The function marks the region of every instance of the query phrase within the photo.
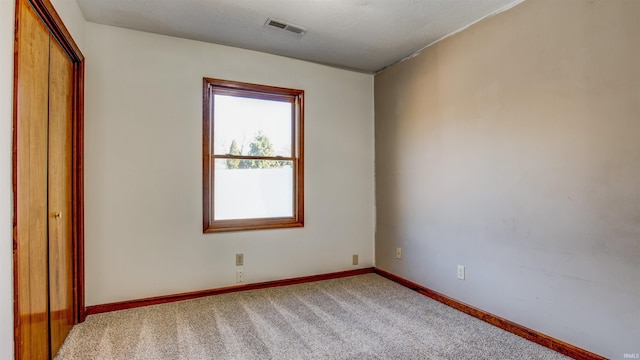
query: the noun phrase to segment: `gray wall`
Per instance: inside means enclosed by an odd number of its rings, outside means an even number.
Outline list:
[[[622,358],[624,353],[640,353],[640,63],[640,1],[529,0],[509,11],[485,20],[424,50],[420,55],[385,70],[375,77],[376,182],[377,210],[376,266],[474,306],[607,357]],[[456,264],[466,265],[467,280],[456,280]],[[395,247],[403,247],[403,260],[395,259]]]

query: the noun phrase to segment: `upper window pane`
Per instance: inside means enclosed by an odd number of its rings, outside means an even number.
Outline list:
[[[273,156],[292,157],[292,106],[291,102],[214,94],[214,155]]]

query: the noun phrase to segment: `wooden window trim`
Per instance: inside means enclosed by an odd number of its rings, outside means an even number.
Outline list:
[[[304,91],[300,90],[216,79],[204,77],[203,82],[203,228],[204,233],[300,227],[304,227]],[[211,165],[214,159],[256,159],[288,160],[293,162],[293,179],[294,192],[293,217],[288,217],[226,220],[214,220],[213,198],[214,190],[214,175],[215,167]],[[292,143],[295,148],[291,157],[276,156],[272,157],[262,157],[223,155],[214,155],[213,133],[213,110],[211,103],[214,94],[220,94],[253,98],[267,100],[286,100],[292,103],[293,108],[292,119]]]

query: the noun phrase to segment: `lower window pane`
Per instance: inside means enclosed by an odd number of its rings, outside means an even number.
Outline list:
[[[293,162],[277,160],[242,160],[216,159],[214,177],[214,220],[248,219],[257,218],[293,217]]]

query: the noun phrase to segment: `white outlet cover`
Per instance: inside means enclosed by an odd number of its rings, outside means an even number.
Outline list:
[[[463,280],[465,279],[465,267],[462,265],[458,265],[457,268],[457,278]]]

